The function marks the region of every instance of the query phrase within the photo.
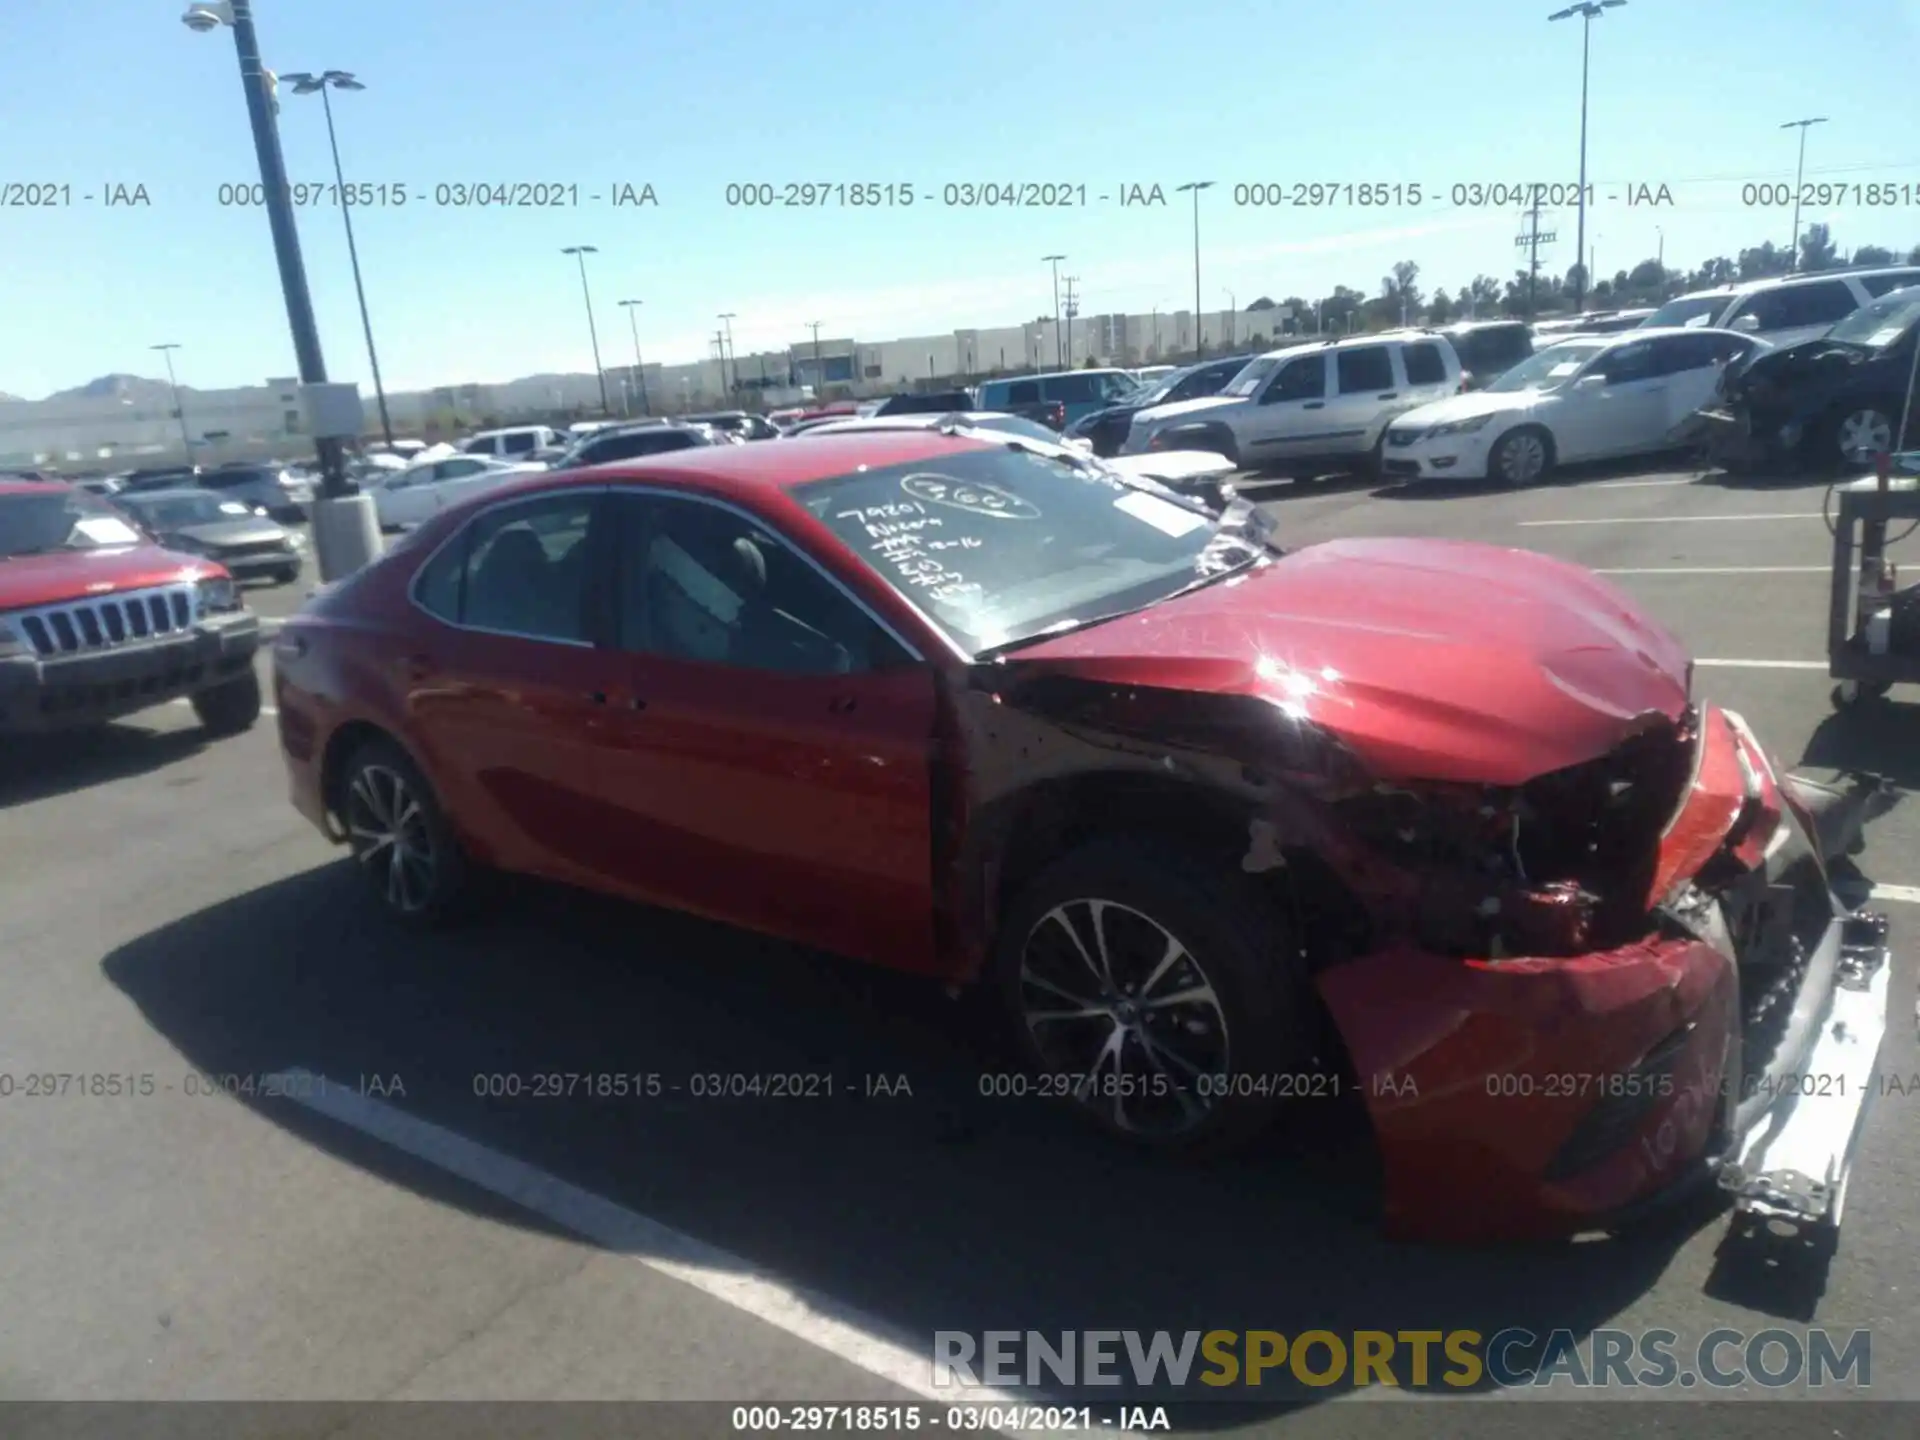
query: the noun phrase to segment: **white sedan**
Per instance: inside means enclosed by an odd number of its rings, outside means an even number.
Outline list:
[[[405,530],[423,523],[441,510],[481,492],[504,485],[531,473],[543,472],[547,467],[541,464],[506,463],[489,457],[457,454],[422,461],[379,478],[361,482],[374,499],[382,531]]]
[[[1572,338],[1541,350],[1484,389],[1422,406],[1397,417],[1387,431],[1381,462],[1386,476],[1407,479],[1491,479],[1510,487],[1538,482],[1558,465],[1652,453],[1673,447],[1672,434],[1712,399],[1725,366],[1767,343],[1737,332],[1708,329],[1640,329],[1615,335]]]

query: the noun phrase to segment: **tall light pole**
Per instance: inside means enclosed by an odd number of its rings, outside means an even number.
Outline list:
[[[163,353],[168,373],[174,411],[179,424],[187,463],[193,464],[193,446],[185,417],[171,353],[181,347],[177,341],[153,345],[149,348]]]
[[[635,361],[635,367],[643,413],[650,416],[650,404],[637,330],[637,310],[644,302],[638,299],[622,299],[618,303],[629,315]]]
[[[1658,300],[1663,303],[1665,299],[1666,281],[1666,272],[1664,266],[1664,227],[1656,225],[1657,241],[1657,255],[1656,260],[1659,276]]]
[[[281,76],[298,96],[319,93],[322,99],[336,180],[338,198],[344,223],[349,255],[368,352],[370,367],[385,440],[390,448],[395,439],[381,377],[351,219],[351,210],[338,147],[328,90],[333,89],[357,91],[367,88],[349,72],[330,70],[318,74],[298,73]]]
[[[589,245],[563,247],[562,253],[573,256],[577,259],[589,326],[592,350],[602,403],[602,415],[611,415],[611,406],[609,401],[604,368],[598,346],[597,333],[584,257],[589,254],[597,254],[597,247]]]
[[[721,350],[722,382],[726,389],[727,398],[731,399],[738,385],[737,362],[733,368],[733,373],[729,384],[729,355],[733,350],[731,320],[737,317],[735,312],[726,312],[716,317],[722,320],[724,327]]]
[[[1052,268],[1053,288],[1053,312],[1056,331],[1056,366],[1065,369],[1063,338],[1060,329],[1061,304],[1060,300],[1059,263],[1068,257],[1063,254],[1052,254],[1041,258],[1041,262],[1050,264]]]
[[[188,5],[181,21],[198,34],[225,26],[232,29],[279,275],[297,359],[303,399],[330,394],[325,364],[299,242],[296,217],[275,118],[274,76],[264,67],[249,0],[209,0]],[[323,481],[312,515],[316,559],[323,581],[337,580],[369,563],[381,550],[380,532],[372,497],[361,494],[346,472],[343,436],[337,430],[336,416],[322,413],[313,438]]]
[[[823,322],[817,320],[808,324],[812,333],[814,368],[814,379],[817,387],[816,398],[824,387],[824,376],[820,342],[820,332]]]
[[[1801,187],[1803,182],[1807,132],[1815,124],[1826,123],[1827,117],[1812,117],[1785,123],[1779,128],[1798,128],[1800,133],[1794,190],[1793,229],[1788,248],[1789,258],[1789,273],[1799,270],[1800,256],[1800,239]]]
[[[1232,290],[1224,288],[1222,292],[1229,299],[1227,347],[1230,352],[1234,345],[1236,337],[1237,315],[1237,298]]]
[[[1201,191],[1217,183],[1209,180],[1184,183],[1176,187],[1176,193],[1192,192],[1193,198],[1193,217],[1195,321],[1195,332],[1196,360],[1203,352],[1203,341],[1200,252],[1199,199]]]
[[[1548,16],[1550,22],[1579,16],[1583,19],[1582,76],[1576,261],[1580,269],[1580,281],[1575,290],[1575,311],[1582,310],[1588,283],[1585,232],[1587,201],[1587,153],[1588,85],[1591,21],[1609,9],[1625,5],[1628,0],[1585,0]]]

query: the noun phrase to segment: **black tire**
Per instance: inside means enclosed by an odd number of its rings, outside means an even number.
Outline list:
[[[1552,473],[1556,458],[1551,435],[1538,425],[1523,425],[1502,435],[1489,452],[1487,467],[1489,481],[1507,488],[1518,488],[1542,482]],[[1537,470],[1521,462],[1522,453],[1539,455]]]
[[[296,566],[286,568],[275,572],[275,580],[277,584],[288,585],[298,582],[301,572],[300,568]]]
[[[390,917],[421,928],[432,928],[463,918],[470,912],[475,894],[471,865],[446,818],[435,791],[408,754],[396,742],[383,738],[368,741],[352,754],[341,774],[335,801],[356,865]],[[417,865],[395,855],[394,841],[389,837],[397,829],[405,835],[406,852],[424,862]],[[393,824],[394,779],[403,787],[398,825]]]
[[[1297,974],[1285,919],[1246,875],[1145,838],[1122,837],[1090,844],[1061,858],[1039,875],[1005,911],[995,944],[994,979],[1022,1053],[1039,1076],[1038,1092],[1075,1100],[1099,1127],[1146,1148],[1189,1155],[1216,1154],[1244,1145],[1268,1126],[1290,1096],[1310,1087],[1275,1077],[1302,1077],[1316,1071],[1312,998]],[[1171,935],[1187,954],[1151,988],[1161,995],[1207,989],[1213,1001],[1143,1008],[1127,998],[1126,978],[1155,968]],[[1076,964],[1102,947],[1085,948],[1094,905],[1101,907],[1111,983],[1104,994],[1093,968]],[[1030,1011],[1079,1010],[1068,994],[1110,1013],[1033,1022]],[[1186,1062],[1153,1061],[1172,1042]],[[1096,1088],[1082,1092],[1078,1076],[1099,1075]],[[1035,976],[1056,978],[1053,987],[1035,984]],[[1153,1028],[1147,1048],[1135,1037]],[[1145,1094],[1120,1076],[1135,1076]]]
[[[1871,462],[1872,455],[1857,456],[1849,452],[1850,435],[1857,437],[1857,427],[1876,432],[1885,430],[1887,448],[1897,449],[1892,433],[1899,423],[1900,405],[1889,400],[1877,399],[1864,402],[1842,404],[1829,415],[1825,424],[1822,457],[1828,466],[1843,467]]]
[[[204,731],[212,738],[225,738],[239,734],[253,727],[261,714],[263,699],[260,681],[256,671],[250,669],[235,679],[195,693],[191,698],[191,704]]]
[[[1845,711],[1876,702],[1886,697],[1890,690],[1890,685],[1884,682],[1843,681],[1835,685],[1830,692],[1830,701],[1836,711]]]

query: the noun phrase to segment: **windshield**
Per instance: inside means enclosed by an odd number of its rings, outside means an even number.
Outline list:
[[[1279,356],[1253,360],[1226,386],[1218,393],[1222,396],[1240,398],[1252,397],[1281,363]]]
[[[33,494],[0,495],[0,559],[69,549],[78,550],[139,543],[140,534],[101,499],[81,490]]]
[[[1058,447],[1063,443],[1061,434],[1038,422],[1012,415],[991,415],[969,420],[968,424],[977,428],[1017,435]]]
[[[869,567],[925,613],[970,655],[1148,606],[1194,584],[1252,566],[1266,553],[1251,540],[1222,528],[1215,520],[1092,468],[1018,449],[967,449],[917,462],[868,470],[798,486],[794,495]]]
[[[250,517],[253,511],[244,503],[219,499],[215,494],[183,496],[128,502],[128,507],[141,520],[158,530],[168,530],[213,523],[221,523]]]
[[[1920,319],[1920,286],[1892,292],[1857,309],[1834,325],[1827,335],[1826,339],[1878,349],[1894,344]]]
[[[1589,361],[1609,348],[1606,344],[1570,341],[1548,347],[1508,371],[1486,387],[1486,392],[1495,393],[1555,389],[1568,381]]]
[[[1711,325],[1714,319],[1728,307],[1733,297],[1722,294],[1707,296],[1681,297],[1668,302],[1639,322],[1636,328],[1679,327],[1695,327]]]

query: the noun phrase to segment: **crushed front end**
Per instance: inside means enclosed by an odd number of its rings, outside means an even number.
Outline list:
[[[1669,437],[1678,445],[1699,447],[1709,463],[1734,472],[1805,465],[1816,455],[1823,420],[1853,373],[1860,349],[1811,342],[1777,351],[1762,351],[1743,363],[1729,365],[1722,373],[1714,398]]]
[[[1306,851],[1331,869],[1365,914],[1366,939],[1315,976],[1365,1100],[1383,1161],[1387,1226],[1405,1237],[1462,1241],[1542,1238],[1615,1228],[1642,1211],[1715,1182],[1743,1209],[1806,1226],[1838,1225],[1886,1022],[1889,967],[1884,921],[1848,912],[1833,894],[1818,834],[1836,819],[1828,800],[1864,808],[1882,796],[1871,787],[1822,797],[1774,768],[1740,716],[1706,705],[1672,719],[1652,714],[1607,755],[1512,787],[1378,784],[1331,804],[1277,801],[1254,849]]]

